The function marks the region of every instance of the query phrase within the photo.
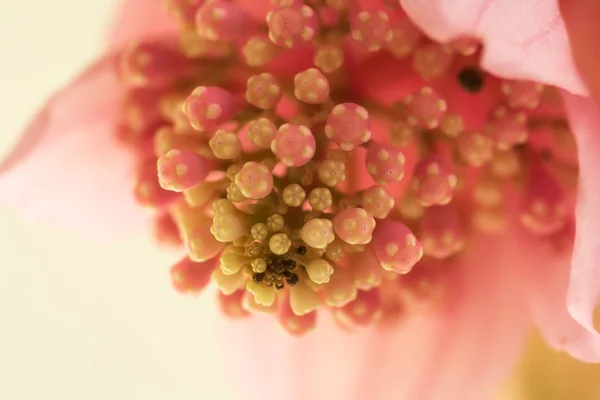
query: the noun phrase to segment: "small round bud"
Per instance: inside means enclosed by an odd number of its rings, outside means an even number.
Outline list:
[[[343,65],[344,61],[344,54],[343,49],[339,46],[329,44],[325,44],[318,47],[314,57],[314,62],[315,66],[324,72],[329,74],[339,69]]]
[[[496,148],[500,150],[507,150],[517,145],[525,143],[528,139],[527,118],[524,112],[512,112],[504,107],[497,107],[494,111],[492,116],[486,126],[486,133],[496,141]]]
[[[354,103],[343,103],[335,106],[331,111],[328,117],[325,127],[325,135],[339,146],[342,150],[349,151],[355,147],[363,144],[370,140],[371,136],[371,126],[368,111],[363,107]]]
[[[241,143],[237,135],[233,132],[223,129],[218,129],[209,142],[209,146],[216,159],[229,160],[238,157],[242,151]]]
[[[404,120],[395,120],[390,123],[389,134],[391,143],[396,146],[406,146],[410,144],[414,141],[416,135],[416,131],[415,127]]]
[[[283,94],[280,86],[275,77],[269,73],[263,73],[249,77],[247,83],[247,88],[245,96],[247,102],[252,105],[264,110],[272,109],[276,107],[281,99]]]
[[[453,194],[458,182],[456,175],[452,172],[452,168],[440,157],[435,155],[429,155],[419,161],[415,168],[411,185],[419,200],[423,206],[440,205],[448,204],[452,199]]]
[[[540,104],[542,95],[544,90],[544,85],[540,83],[529,81],[504,81],[501,86],[501,90],[506,99],[507,104],[512,108],[517,109],[525,108],[526,109],[534,109]]]
[[[273,176],[267,167],[255,162],[246,162],[235,178],[235,182],[245,197],[253,199],[261,199],[267,196],[273,190]]]
[[[259,148],[267,149],[271,147],[271,143],[273,140],[277,131],[277,128],[273,122],[266,118],[262,117],[251,121],[248,125],[248,139]]]
[[[443,47],[438,44],[432,43],[430,44],[425,44],[418,47],[413,54],[413,68],[424,80],[430,80],[438,77],[444,74],[451,67],[453,56],[448,52],[444,51]]]
[[[279,214],[275,214],[267,218],[267,226],[270,232],[277,232],[281,231],[284,227],[285,226],[285,222],[284,218],[280,215]]]
[[[334,268],[326,261],[322,259],[316,259],[310,261],[305,267],[309,277],[312,281],[318,284],[329,283],[330,277],[334,272]]]
[[[311,160],[314,155],[316,147],[315,139],[310,129],[303,125],[283,124],[278,130],[271,144],[271,150],[283,164],[289,167],[298,167],[306,164]]]
[[[392,33],[392,38],[387,42],[386,47],[394,57],[400,59],[406,57],[412,53],[416,48],[423,35],[419,29],[412,23],[409,18],[402,18],[391,22],[390,26]]]
[[[333,219],[333,225],[335,232],[341,240],[351,245],[358,244],[366,244],[370,242],[372,237],[372,233],[376,225],[374,218],[367,213],[363,208],[347,208],[336,214]]]
[[[328,186],[333,187],[339,184],[345,180],[345,166],[343,162],[335,160],[325,160],[319,164],[318,170],[318,174],[319,178],[324,184]]]
[[[362,197],[362,204],[364,209],[375,218],[381,219],[386,218],[394,207],[395,203],[391,194],[384,188],[380,186],[372,186],[363,192]]]
[[[436,128],[439,124],[447,109],[447,104],[438,93],[429,87],[423,87],[418,91],[410,95],[405,99],[407,120],[412,125],[430,129]]]
[[[402,274],[408,273],[421,258],[423,254],[423,248],[414,235],[406,226],[399,222],[386,219],[379,222],[375,231],[373,241],[375,252],[383,268],[387,270]]]
[[[320,211],[324,211],[331,207],[333,202],[333,198],[330,190],[326,188],[315,188],[310,192],[309,199],[309,203],[313,210]]]
[[[257,223],[252,226],[251,231],[251,236],[256,240],[264,240],[267,238],[269,229],[267,225],[263,223]]]
[[[249,39],[243,46],[242,51],[246,64],[251,67],[260,67],[270,62],[274,57],[276,53],[276,47],[266,37],[254,36]]]
[[[388,42],[392,39],[393,32],[390,27],[388,14],[382,10],[377,11],[363,11],[359,12],[350,18],[351,36],[361,47],[370,52],[374,52],[378,51]]]
[[[326,219],[315,218],[306,222],[299,233],[302,240],[308,245],[317,249],[325,249],[335,238],[332,222]]]
[[[269,32],[269,39],[275,44],[291,48],[300,43],[312,40],[315,35],[318,28],[318,19],[313,9],[299,2],[287,2],[282,7],[268,13],[266,19]]]
[[[237,203],[245,201],[247,199],[243,194],[238,185],[234,182],[230,182],[226,190],[227,195],[227,199],[231,201],[231,202],[235,202]]]
[[[225,123],[231,120],[235,111],[233,95],[228,91],[218,87],[212,87],[198,86],[185,100],[183,106],[183,111],[192,127],[199,131],[207,131],[212,130]]]
[[[202,182],[207,175],[208,171],[206,160],[197,153],[175,149],[169,151],[158,159],[157,164],[158,176],[160,184],[165,190],[170,190],[179,192],[196,186]]]
[[[489,137],[481,133],[475,132],[465,132],[456,139],[456,146],[459,154],[465,163],[470,166],[476,167],[480,167],[490,161],[494,155],[494,141]]]
[[[288,236],[284,233],[278,233],[273,235],[269,241],[269,248],[274,254],[281,255],[286,254],[290,248],[292,243]]]
[[[315,68],[310,68],[297,74],[294,79],[294,94],[297,99],[309,104],[318,104],[323,102],[328,99],[330,91],[329,83],[327,77],[322,72]]]
[[[441,119],[439,128],[442,133],[451,138],[456,138],[464,129],[464,122],[463,118],[459,114],[453,113],[446,113]]]
[[[292,184],[285,187],[282,194],[283,200],[288,206],[293,207],[299,207],[303,203],[306,196],[306,193],[303,187],[297,184]]]
[[[389,183],[400,181],[404,175],[405,155],[390,143],[375,143],[370,144],[366,154],[366,167],[368,172],[372,177],[375,182],[381,185],[385,185]]]

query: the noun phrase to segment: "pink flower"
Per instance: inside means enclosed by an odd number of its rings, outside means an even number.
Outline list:
[[[133,0],[125,4],[105,56],[69,86],[55,95],[34,121],[13,153],[0,167],[0,198],[26,211],[102,239],[147,228],[145,207],[154,209],[154,230],[161,243],[185,244],[187,254],[170,269],[175,290],[199,293],[213,280],[219,288],[219,303],[227,317],[217,326],[232,379],[244,399],[286,398],[347,399],[484,399],[509,369],[534,321],[550,344],[586,362],[600,361],[600,339],[590,320],[600,292],[596,275],[597,187],[594,173],[598,168],[600,111],[591,96],[598,96],[598,76],[588,56],[599,10],[592,1],[563,1],[565,21],[555,2],[470,0],[403,0],[398,2],[379,0],[276,1],[170,0],[170,18],[153,2]]]

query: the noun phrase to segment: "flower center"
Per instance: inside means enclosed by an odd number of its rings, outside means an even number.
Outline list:
[[[501,80],[478,69],[479,42],[464,37],[443,45],[425,38],[397,5],[385,3],[377,10],[362,10],[353,0],[276,0],[264,19],[257,22],[239,3],[221,0],[196,1],[172,0],[167,4],[182,26],[178,44],[166,41],[138,43],[122,53],[121,70],[126,93],[121,137],[139,153],[140,167],[134,192],[140,205],[157,209],[157,233],[162,242],[184,243],[189,257],[172,267],[174,285],[180,292],[200,292],[211,279],[220,290],[219,298],[225,314],[238,317],[253,312],[275,313],[284,327],[293,334],[306,333],[315,325],[317,311],[330,308],[340,324],[364,325],[396,318],[409,303],[438,300],[445,289],[444,273],[435,264],[458,258],[473,234],[501,233],[512,214],[518,213],[522,224],[534,235],[548,237],[562,230],[570,215],[572,189],[564,186],[576,172],[573,142],[553,89],[534,82]],[[516,205],[506,200],[517,197]]]

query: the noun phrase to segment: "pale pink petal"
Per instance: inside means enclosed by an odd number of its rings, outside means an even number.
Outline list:
[[[161,7],[161,4],[166,4],[166,1],[158,0],[117,0],[116,2],[120,4],[113,22],[112,28],[109,32],[108,40],[112,49],[119,49],[130,43],[150,38],[155,38],[163,36],[172,36],[178,31],[178,26],[176,18],[168,13],[165,6]]]
[[[325,312],[318,317],[316,330],[301,338],[292,337],[275,324],[271,317],[255,317],[243,321],[225,322],[218,328],[223,330],[223,348],[228,351],[229,377],[240,386],[240,397],[246,400],[299,399],[364,400],[414,399],[425,400],[452,399],[478,400],[486,398],[505,375],[518,355],[530,323],[516,274],[518,256],[505,249],[499,248],[490,238],[481,238],[472,244],[477,253],[468,253],[456,264],[442,266],[456,269],[449,282],[451,295],[444,303],[449,307],[431,315],[422,310],[398,325],[346,332],[339,329]],[[492,251],[506,257],[486,258]],[[237,360],[251,360],[245,364]]]
[[[600,70],[597,65],[600,61],[600,40],[596,39],[600,36],[600,2],[596,0],[560,0],[561,11],[564,19],[569,36],[575,62],[593,95],[600,102]]]
[[[600,298],[600,247],[597,242],[600,232],[600,188],[597,177],[600,165],[600,110],[594,101],[563,92],[567,112],[579,148],[580,186],[578,203],[576,211],[576,230],[569,284],[567,293],[567,284],[569,277],[569,259],[553,260],[557,264],[554,270],[549,266],[539,271],[534,283],[539,286],[533,293],[538,296],[540,303],[537,307],[544,331],[550,343],[557,347],[563,348],[573,355],[585,361],[600,361],[600,336],[593,326],[593,312]],[[547,257],[549,262],[553,257]]]
[[[482,65],[490,72],[501,77],[533,80],[558,86],[576,94],[583,95],[588,92],[574,65],[564,22],[561,17],[557,0],[541,1],[537,0],[500,1],[490,0],[400,0],[407,13],[424,32],[437,41],[444,42],[460,36],[471,35],[482,38],[485,44]]]
[[[58,224],[100,238],[106,238],[140,229],[145,218],[143,211],[134,203],[132,194],[133,154],[116,141],[115,127],[119,105],[119,87],[116,74],[116,56],[109,56],[99,61],[68,86],[53,96],[46,107],[36,116],[14,151],[0,166],[0,202],[8,204],[25,212],[27,216]]]

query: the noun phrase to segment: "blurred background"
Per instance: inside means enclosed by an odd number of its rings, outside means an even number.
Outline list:
[[[0,207],[0,399],[124,399],[129,398],[160,399],[199,398],[198,377],[203,375],[202,392],[211,394],[210,399],[232,399],[226,371],[219,363],[217,349],[209,343],[200,350],[190,351],[188,343],[202,343],[203,335],[210,336],[212,317],[216,311],[208,297],[193,302],[175,294],[167,284],[166,266],[174,259],[169,253],[157,257],[148,238],[138,238],[112,245],[93,245],[67,232],[61,232],[21,218],[12,210]],[[64,84],[94,58],[102,48],[102,35],[114,5],[112,0],[62,0],[22,2],[0,0],[0,157],[7,153],[32,114],[42,105],[49,94]],[[520,364],[498,394],[497,399],[518,400],[600,400],[600,367],[580,364],[549,349],[534,335]],[[186,324],[190,329],[182,332],[176,328],[184,317],[200,314],[204,316]],[[161,309],[180,308],[182,313],[176,315],[160,312]]]

